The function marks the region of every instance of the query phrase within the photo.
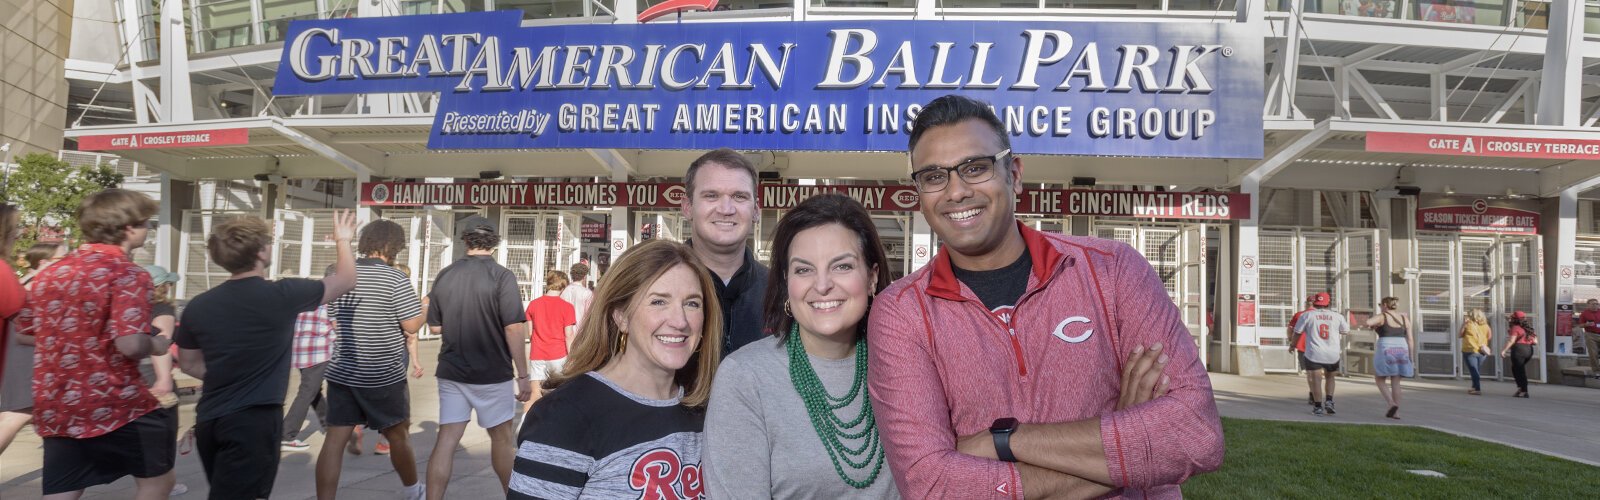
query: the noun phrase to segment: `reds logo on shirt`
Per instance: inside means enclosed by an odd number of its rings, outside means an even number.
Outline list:
[[[997,319],[1003,324],[1010,325],[1010,320],[1015,310],[1015,307],[1011,305],[997,307],[991,310],[990,314]]]
[[[698,464],[683,464],[677,452],[666,448],[656,448],[641,455],[631,466],[629,485],[633,490],[640,493],[639,500],[658,500],[662,499],[685,500],[702,499],[704,489]]]

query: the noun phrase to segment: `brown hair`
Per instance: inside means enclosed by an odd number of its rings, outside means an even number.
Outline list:
[[[157,214],[159,207],[155,201],[142,193],[116,188],[108,188],[90,195],[83,200],[77,212],[78,226],[89,243],[120,244],[127,238],[123,230],[128,227],[141,224]]]
[[[10,204],[0,204],[0,255],[5,255],[8,259],[12,255],[15,242],[20,235],[20,212],[17,206]]]
[[[357,252],[364,257],[376,254],[382,257],[388,262],[393,263],[399,252],[405,249],[407,236],[404,229],[395,222],[384,219],[380,219],[372,222],[362,229],[359,236]]]
[[[546,273],[544,291],[546,292],[563,290],[570,282],[566,274],[559,271],[550,271]]]
[[[787,287],[790,248],[797,235],[806,230],[830,224],[837,224],[857,235],[862,266],[868,266],[867,272],[875,274],[877,279],[873,294],[880,292],[891,283],[886,255],[874,223],[865,209],[858,201],[841,194],[824,194],[807,199],[785,214],[779,222],[773,240],[771,262],[763,309],[768,333],[777,336],[780,342],[785,342],[795,319],[784,309],[789,297]],[[857,336],[864,335],[867,321],[864,316],[857,325]]]
[[[667,271],[679,265],[688,265],[698,277],[704,304],[702,311],[705,317],[698,350],[676,374],[675,381],[685,390],[680,404],[690,407],[703,407],[708,400],[717,365],[721,359],[723,329],[721,307],[710,274],[690,247],[681,243],[658,239],[637,246],[625,252],[600,281],[582,327],[561,373],[552,376],[543,386],[548,389],[554,389],[588,372],[602,368],[618,355],[622,345],[619,341],[622,333],[613,316],[613,312],[627,312],[635,306],[634,300]]]
[[[152,290],[150,302],[153,304],[172,304],[173,300],[171,293],[175,285],[173,282],[168,282],[154,286]]]
[[[741,170],[748,174],[751,180],[751,193],[753,197],[756,193],[757,173],[753,164],[742,154],[728,148],[720,148],[704,154],[692,162],[685,174],[684,181],[687,195],[692,199],[695,193],[694,187],[697,174],[699,169],[708,164],[712,164],[731,169]]]
[[[38,270],[42,262],[54,257],[60,246],[58,244],[41,242],[32,245],[24,254],[24,258],[28,265],[29,269]]]
[[[269,225],[260,218],[252,216],[240,216],[224,221],[213,229],[207,241],[208,254],[213,261],[231,273],[241,273],[253,270],[258,259],[258,254],[272,243],[272,231]]]

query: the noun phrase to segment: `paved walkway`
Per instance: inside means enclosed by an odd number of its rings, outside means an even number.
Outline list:
[[[1510,382],[1486,382],[1484,396],[1465,395],[1466,382],[1449,380],[1406,381],[1401,417],[1405,419],[1398,422],[1383,418],[1384,405],[1370,377],[1340,379],[1336,392],[1339,413],[1332,417],[1314,417],[1305,401],[1306,386],[1303,378],[1287,375],[1252,377],[1212,374],[1216,395],[1222,414],[1230,417],[1325,422],[1421,425],[1456,434],[1502,443],[1600,466],[1600,390],[1550,385],[1534,385],[1531,399],[1510,398],[1515,388]],[[487,434],[472,425],[457,452],[449,497],[477,499],[504,498],[489,463]],[[341,481],[341,498],[391,500],[400,486],[387,457],[370,454],[377,437],[368,432],[363,456],[346,456]],[[26,500],[40,497],[41,442],[29,426],[0,459],[0,498]],[[283,453],[273,498],[305,499],[314,497],[314,453],[321,448],[322,436],[319,432],[310,438],[311,450]],[[436,384],[430,367],[428,376],[411,382],[412,410],[416,420],[412,434],[420,471],[424,470],[437,430]],[[178,481],[189,485],[190,492],[177,498],[204,499],[207,489],[198,460],[194,454],[177,457]],[[126,478],[110,485],[91,488],[83,498],[130,498],[133,481]],[[436,359],[438,342],[424,342],[420,355],[427,360]],[[186,426],[193,421],[193,404],[183,405],[180,419]]]
[[[1359,376],[1339,379],[1335,388],[1336,416],[1314,417],[1307,402],[1307,385],[1303,376],[1273,375],[1258,377],[1212,374],[1215,395],[1222,415],[1228,417],[1280,420],[1397,425],[1415,425],[1498,443],[1600,466],[1600,390],[1547,384],[1532,384],[1529,399],[1510,397],[1516,390],[1514,383],[1484,380],[1482,396],[1466,395],[1471,382],[1445,379],[1405,380],[1399,422],[1383,416],[1387,408],[1371,377]]]

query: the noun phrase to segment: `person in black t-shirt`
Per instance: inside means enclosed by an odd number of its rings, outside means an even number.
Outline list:
[[[287,394],[294,321],[300,312],[310,311],[353,289],[356,283],[354,256],[349,244],[355,233],[355,216],[343,210],[335,214],[332,236],[337,251],[336,272],[320,281],[301,279],[266,280],[263,275],[271,260],[272,229],[265,221],[255,217],[238,217],[216,226],[207,241],[208,256],[232,275],[228,281],[194,298],[185,309],[174,339],[180,348],[179,362],[184,372],[205,382],[205,389],[196,409],[195,441],[210,488],[210,499],[269,498],[279,462],[278,442],[281,436],[283,404]]]
[[[443,499],[452,473],[454,452],[474,411],[480,424],[491,438],[491,463],[504,489],[509,481],[515,449],[515,412],[520,401],[527,401],[533,392],[528,363],[512,353],[521,353],[528,336],[520,291],[515,274],[494,261],[492,255],[499,242],[499,237],[491,226],[476,224],[468,227],[461,237],[467,249],[466,256],[440,271],[429,293],[428,323],[432,332],[440,335],[442,342],[437,368],[439,399],[439,432],[428,464],[426,486],[429,500]]]
[[[728,355],[747,344],[765,338],[762,300],[767,285],[769,269],[758,261],[746,243],[754,232],[754,220],[758,212],[755,193],[757,173],[750,161],[734,150],[722,148],[708,152],[692,162],[684,176],[687,195],[681,205],[682,213],[691,223],[693,237],[687,243],[712,274],[726,331],[721,352]]]

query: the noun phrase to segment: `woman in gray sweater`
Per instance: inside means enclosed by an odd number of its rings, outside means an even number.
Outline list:
[[[835,194],[812,197],[785,215],[776,230],[764,311],[770,336],[745,346],[721,362],[714,382],[706,419],[703,468],[708,499],[781,498],[840,498],[891,499],[900,498],[885,459],[866,387],[867,348],[864,332],[871,297],[889,284],[887,261],[872,219],[854,199]]]

